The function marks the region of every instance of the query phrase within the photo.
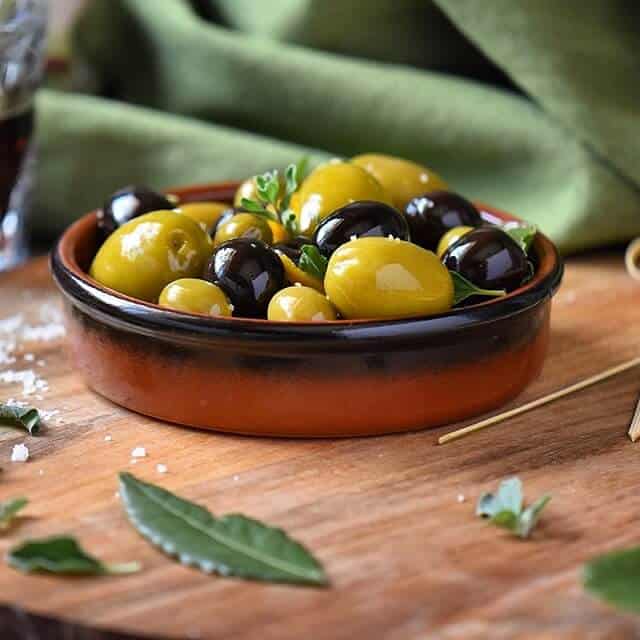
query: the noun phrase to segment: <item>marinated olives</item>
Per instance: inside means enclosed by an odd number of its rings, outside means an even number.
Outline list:
[[[452,307],[454,289],[451,276],[435,254],[409,242],[396,239],[380,238],[362,238],[348,242],[337,249],[330,258],[324,282],[327,296],[344,318],[385,318],[428,315],[444,312]]]
[[[96,254],[90,269],[90,275],[99,282],[121,293],[144,300],[156,302],[161,291],[169,283],[180,278],[201,276],[212,250],[211,242],[200,226],[190,218],[174,211],[156,211],[136,218],[120,227],[106,239]]]
[[[340,208],[320,222],[314,234],[314,242],[322,253],[328,257],[341,245],[356,237],[385,237],[390,236],[399,238],[403,240],[409,240],[409,230],[407,222],[403,215],[387,204],[371,201],[357,201]]]
[[[485,289],[511,291],[522,285],[530,276],[530,266],[526,255],[518,243],[499,227],[484,227],[470,231],[449,247],[441,260],[447,268],[460,274],[478,287]]]
[[[404,211],[409,225],[412,242],[430,250],[435,251],[441,238],[446,232],[455,227],[462,226],[479,227],[483,222],[482,217],[473,205],[462,197],[454,193],[446,191],[435,191],[412,199]]]
[[[146,213],[159,210],[169,210],[174,208],[175,203],[163,195],[145,186],[127,186],[111,195],[97,215],[98,219],[98,228],[105,237],[127,222]]]
[[[273,220],[268,220],[267,222],[271,230],[272,234],[272,240],[273,244],[286,243],[290,241],[291,237],[289,233],[284,226],[280,223]]]
[[[390,194],[393,200],[393,204],[402,211],[411,199],[417,196],[437,190],[447,190],[447,184],[436,173],[425,167],[404,159],[392,156],[380,154],[364,154],[353,157],[351,162],[362,167],[374,176],[378,181]]]
[[[234,315],[256,318],[266,317],[269,301],[285,284],[284,270],[281,260],[272,249],[261,241],[244,238],[236,238],[217,247],[208,265],[206,275],[208,280],[220,286],[229,298],[234,307]]]
[[[301,233],[308,236],[312,235],[318,223],[337,209],[351,202],[362,200],[371,200],[392,205],[391,196],[372,175],[361,167],[350,163],[340,162],[331,162],[317,168],[305,179],[300,188],[291,201],[291,207],[297,215]]]
[[[274,244],[273,247],[278,253],[283,253],[289,257],[293,261],[297,264],[301,254],[301,249],[305,244],[309,244],[310,240],[300,235],[299,237],[293,238],[286,242]]]
[[[268,319],[274,321],[301,322],[323,322],[337,319],[337,312],[326,297],[313,288],[302,286],[293,286],[280,290],[271,300],[268,307]]]
[[[467,233],[475,228],[474,227],[466,226],[459,226],[451,229],[444,234],[438,243],[437,252],[438,257],[441,258],[450,246]]]
[[[158,305],[180,311],[191,313],[197,313],[214,316],[231,316],[232,312],[230,304],[225,294],[220,287],[205,280],[193,278],[182,278],[172,282],[163,289],[159,297]]]
[[[197,202],[180,205],[177,211],[189,217],[199,224],[207,234],[211,234],[212,231],[216,226],[221,218],[230,208],[227,203],[213,202]]]
[[[214,238],[214,245],[217,246],[232,239],[239,238],[245,238],[259,240],[268,244],[272,244],[273,236],[270,226],[265,218],[249,213],[237,213],[218,226]]]

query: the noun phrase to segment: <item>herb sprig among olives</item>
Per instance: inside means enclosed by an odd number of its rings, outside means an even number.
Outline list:
[[[180,312],[298,322],[324,322],[340,319],[384,319],[427,316],[449,311],[452,307],[486,301],[515,291],[532,277],[534,262],[529,256],[537,229],[525,223],[489,224],[472,203],[450,190],[437,174],[412,162],[378,154],[366,154],[347,161],[331,161],[315,168],[306,177],[306,158],[282,171],[272,170],[242,182],[232,204],[216,202],[183,203],[145,187],[128,187],[109,197],[98,219],[104,240],[94,259],[89,272],[97,281],[117,291]]]

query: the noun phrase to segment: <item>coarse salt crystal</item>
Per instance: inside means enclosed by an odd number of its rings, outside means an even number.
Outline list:
[[[465,502],[466,499],[464,495],[462,494],[458,494],[457,499],[458,503],[461,503]]]
[[[136,447],[132,450],[131,455],[134,458],[142,458],[146,457],[147,453],[145,448],[140,446]]]
[[[112,441],[112,437],[111,435],[107,435],[104,437],[104,441],[106,442],[110,442]]]
[[[26,462],[29,458],[29,449],[23,444],[18,444],[13,447],[11,455],[11,462]]]
[[[167,473],[168,469],[168,467],[164,464],[160,464],[160,463],[156,465],[156,471],[161,474]]]
[[[23,357],[25,361],[29,362],[33,362],[35,359],[35,358],[34,354],[30,353],[28,353],[23,355]]]

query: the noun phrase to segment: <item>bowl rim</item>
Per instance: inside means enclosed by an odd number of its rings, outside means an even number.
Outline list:
[[[74,221],[62,234],[51,253],[51,270],[55,281],[63,294],[76,306],[103,322],[150,335],[165,333],[175,338],[177,334],[195,339],[208,338],[229,338],[282,341],[300,341],[310,346],[312,341],[323,343],[344,339],[350,342],[397,339],[410,340],[416,337],[433,336],[505,318],[536,306],[551,297],[559,287],[563,273],[563,264],[555,245],[539,231],[533,243],[540,263],[533,278],[523,286],[500,298],[426,317],[387,319],[340,320],[320,323],[275,322],[263,319],[215,317],[172,310],[119,293],[96,282],[79,265],[75,255],[78,243],[96,228],[97,209]],[[187,203],[210,200],[230,201],[239,182],[216,182],[165,189],[165,193],[175,194]],[[475,202],[483,218],[490,222],[521,221],[515,215]]]

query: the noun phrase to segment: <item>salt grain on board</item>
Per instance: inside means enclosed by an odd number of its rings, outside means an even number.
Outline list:
[[[18,444],[13,447],[11,455],[11,462],[26,462],[29,458],[29,449],[23,444]]]
[[[142,458],[146,457],[147,453],[145,448],[140,446],[138,446],[133,449],[131,453],[132,458]]]

